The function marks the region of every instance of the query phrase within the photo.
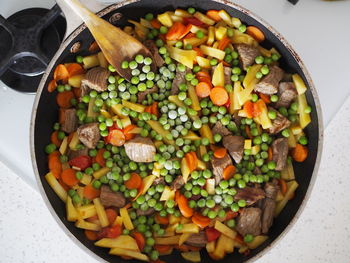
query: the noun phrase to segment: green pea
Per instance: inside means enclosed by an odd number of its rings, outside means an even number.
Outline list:
[[[273,120],[276,119],[277,115],[275,111],[274,110],[270,110],[268,113],[268,117]]]
[[[225,189],[229,187],[229,185],[228,181],[224,180],[220,182],[219,185],[221,188],[221,189]]]
[[[55,151],[57,147],[55,146],[57,145],[52,144],[48,144],[45,148],[45,152],[48,154],[50,154]]]
[[[205,36],[204,35],[203,31],[199,30],[196,32],[196,34],[197,38],[201,39]]]
[[[267,166],[269,169],[270,170],[274,170],[276,167],[276,163],[273,161],[269,161],[267,165]]]
[[[218,212],[211,210],[208,212],[208,216],[211,220],[212,219],[216,218],[217,214],[217,213]]]
[[[244,236],[244,241],[245,243],[249,243],[253,241],[254,240],[254,236],[250,234],[248,234]]]
[[[196,11],[193,7],[189,7],[187,10],[187,12],[193,15]]]
[[[306,136],[301,136],[298,141],[299,143],[303,145],[307,145],[308,144],[308,140]]]
[[[244,33],[245,32],[247,28],[246,25],[243,24],[239,26],[238,29],[240,32]]]

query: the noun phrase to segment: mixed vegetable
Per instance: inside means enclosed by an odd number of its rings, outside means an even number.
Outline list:
[[[200,249],[205,248],[211,258],[220,260],[237,248],[239,253],[247,254],[265,241],[273,220],[293,197],[298,186],[293,169],[293,162],[303,162],[308,156],[308,139],[302,130],[311,122],[310,111],[305,95],[307,89],[300,75],[287,73],[279,67],[280,55],[277,50],[263,48],[265,35],[258,27],[244,25],[238,18],[232,17],[224,10],[209,10],[205,15],[191,7],[186,10],[178,9],[157,15],[149,13],[138,21],[129,21],[133,26],[126,26],[123,30],[141,40],[152,53],[152,57],[137,56],[130,61],[123,61],[120,66],[133,74],[130,82],[120,77],[99,50],[88,56],[77,56],[75,62],[58,65],[48,86],[49,92],[55,92],[59,111],[59,121],[55,124],[50,143],[46,147],[50,172],[45,177],[49,184],[66,205],[67,219],[85,231],[86,238],[94,242],[96,246],[108,248],[110,254],[147,261],[160,262],[159,256],[171,254],[174,248],[180,250],[185,260],[200,262]],[[151,70],[152,62],[158,67],[157,73]]]

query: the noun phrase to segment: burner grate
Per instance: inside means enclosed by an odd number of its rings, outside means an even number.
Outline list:
[[[0,78],[5,84],[14,89],[23,92],[35,92],[37,88],[42,75],[51,59],[61,44],[65,32],[66,26],[65,19],[60,15],[61,11],[56,4],[51,10],[40,8],[32,8],[23,10],[16,13],[6,19],[0,15],[0,39],[3,39],[0,43]]]

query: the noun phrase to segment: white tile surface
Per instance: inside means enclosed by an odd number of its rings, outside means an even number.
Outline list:
[[[342,108],[326,130],[323,156],[317,180],[309,202],[300,218],[290,232],[271,250],[264,257],[257,261],[262,263],[299,262],[349,262],[350,252],[349,242],[350,238],[350,208],[349,204],[350,198],[350,159],[349,155],[350,141],[350,98]],[[10,263],[15,262],[49,262],[53,263],[64,262],[87,263],[96,261],[80,249],[64,234],[50,214],[39,194],[26,184],[16,175],[0,163],[0,190],[2,203],[0,210],[0,262]]]

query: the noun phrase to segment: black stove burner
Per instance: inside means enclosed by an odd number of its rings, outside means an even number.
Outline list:
[[[56,4],[51,10],[40,8],[36,8],[26,9],[18,12],[5,19],[0,15],[0,78],[5,84],[14,89],[23,92],[27,92],[31,93],[36,91],[42,75],[51,59],[59,47],[63,39],[66,28],[66,23],[64,18],[60,15],[61,11]]]

